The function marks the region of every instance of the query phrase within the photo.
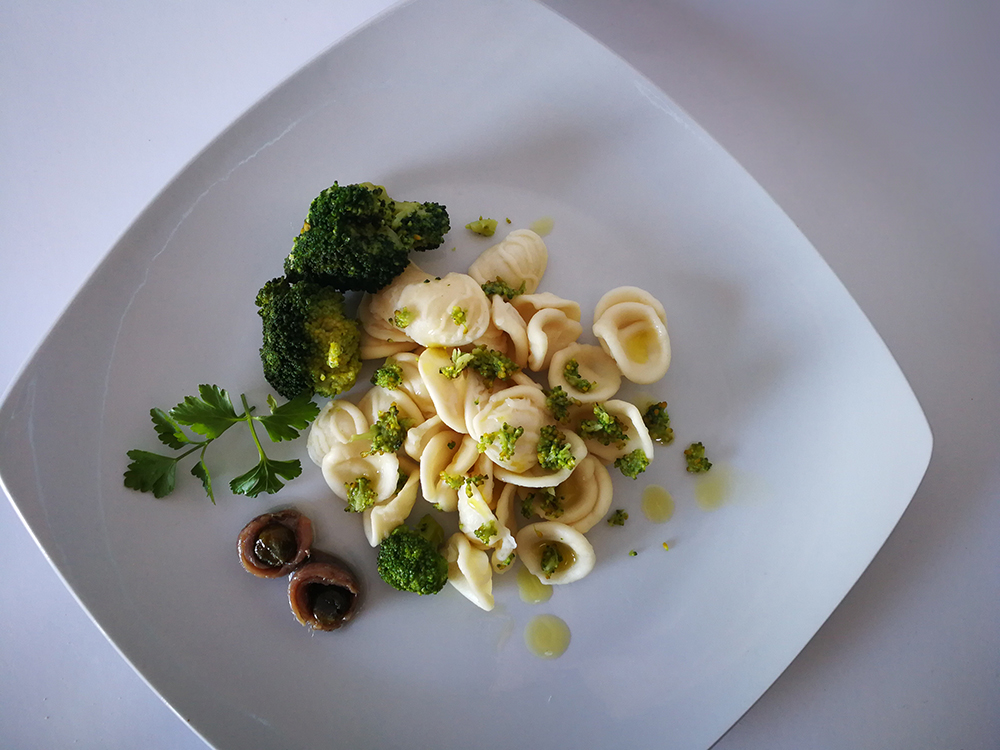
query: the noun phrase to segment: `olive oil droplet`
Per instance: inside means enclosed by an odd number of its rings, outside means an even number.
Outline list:
[[[521,599],[526,603],[533,604],[541,603],[546,601],[552,596],[552,586],[543,583],[526,568],[522,566],[518,569],[517,578],[517,582]]]
[[[626,354],[630,360],[642,364],[648,362],[650,349],[656,340],[655,332],[647,329],[644,329],[639,332],[629,337],[625,341],[625,346]]]
[[[648,520],[662,524],[668,520],[674,515],[675,504],[671,494],[663,487],[656,485],[650,485],[643,490],[641,508]]]
[[[696,500],[701,508],[709,511],[718,509],[729,498],[731,487],[730,477],[722,468],[717,466],[696,480],[695,489]]]
[[[543,237],[547,235],[552,231],[554,224],[554,220],[550,217],[546,216],[537,220],[531,224],[530,229],[539,235]]]
[[[525,628],[525,643],[529,650],[539,658],[550,659],[557,658],[567,651],[570,641],[570,630],[563,620],[553,615],[544,614],[533,618]]]

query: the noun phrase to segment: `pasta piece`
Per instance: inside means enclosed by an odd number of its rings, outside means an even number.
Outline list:
[[[370,449],[371,445],[369,441],[362,439],[336,445],[326,454],[321,465],[324,478],[335,496],[348,503],[347,485],[362,477],[366,478],[375,494],[375,502],[385,501],[394,494],[398,481],[399,460],[395,454],[387,453],[383,454],[361,455]]]
[[[401,352],[411,351],[418,346],[415,342],[407,340],[400,341],[375,338],[362,327],[359,356],[363,361],[376,360],[395,355]]]
[[[646,384],[655,382],[664,376],[670,364],[671,350],[666,325],[659,317],[653,306],[640,302],[620,302],[607,308],[594,324],[593,331],[603,348],[614,360],[625,377],[635,383]]]
[[[516,545],[515,540],[506,526],[501,526],[481,492],[481,487],[471,486],[468,492],[464,491],[459,492],[458,504],[459,528],[467,537],[474,547],[485,550],[491,549],[499,550],[503,560],[513,554]]]
[[[402,381],[398,387],[409,396],[422,413],[424,418],[432,417],[436,412],[431,396],[419,372],[418,359],[417,355],[411,352],[404,352],[391,358],[400,368],[402,372]]]
[[[622,446],[613,442],[606,446],[592,438],[585,438],[586,445],[590,453],[605,462],[610,462],[640,447],[648,459],[652,462],[654,453],[653,442],[639,410],[634,404],[621,400],[610,400],[601,405],[607,413],[618,419],[622,423],[624,432],[628,439]]]
[[[538,311],[545,309],[558,309],[564,312],[568,318],[579,322],[581,318],[581,309],[579,304],[575,301],[562,298],[552,293],[546,292],[542,293],[520,295],[509,302],[517,311],[526,324]]]
[[[608,308],[621,302],[637,302],[650,305],[664,325],[666,325],[666,314],[662,304],[648,292],[640,288],[631,286],[622,286],[611,290],[601,297],[595,308],[593,319],[598,320]]]
[[[365,416],[356,405],[345,399],[332,399],[322,408],[310,427],[307,439],[307,451],[310,458],[316,465],[321,465],[324,457],[334,445],[348,442],[353,436],[366,433],[370,426]]]
[[[567,525],[552,521],[543,521],[526,526],[519,531],[516,537],[518,555],[528,570],[542,582],[551,585],[567,584],[584,578],[593,569],[596,559],[593,547],[583,534]]]
[[[509,552],[503,545],[494,548],[491,558],[491,563],[495,573],[501,574],[509,570],[516,554],[516,542],[514,538],[517,532],[516,504],[518,488],[514,485],[504,485],[499,495],[496,506],[495,511],[499,534],[505,538],[509,536],[513,545]]]
[[[521,368],[527,367],[529,348],[526,324],[521,316],[511,304],[498,295],[493,295],[492,300],[492,317],[493,325],[506,336],[509,343],[505,354],[515,362]]]
[[[558,520],[581,533],[586,533],[607,514],[611,504],[613,495],[613,484],[608,470],[595,456],[589,455],[580,464],[570,477],[556,488],[556,494],[561,499],[562,515]]]
[[[358,407],[368,421],[369,425],[374,425],[381,414],[389,410],[394,404],[397,408],[400,417],[409,420],[410,427],[421,424],[424,420],[423,413],[406,393],[401,390],[391,390],[381,386],[373,386],[359,400]]]
[[[395,528],[403,523],[411,512],[417,498],[419,485],[419,467],[414,463],[402,458],[399,463],[399,473],[405,476],[405,483],[387,500],[364,510],[362,516],[363,525],[366,537],[372,547],[378,546]]]
[[[561,431],[569,446],[574,460],[572,465],[557,469],[545,469],[537,463],[528,470],[521,472],[514,472],[497,465],[495,471],[496,478],[504,482],[517,485],[521,487],[549,487],[557,485],[567,480],[572,474],[581,461],[587,456],[587,448],[584,442],[576,433],[569,431]]]
[[[494,608],[494,598],[492,592],[492,569],[487,553],[472,546],[464,533],[456,532],[447,542],[443,553],[448,562],[448,582],[456,588],[460,593],[482,609],[489,611]]]
[[[470,380],[470,374],[466,368],[455,379],[449,378],[441,373],[441,369],[452,365],[451,354],[449,350],[438,348],[428,348],[418,356],[418,369],[437,414],[449,428],[461,433],[467,433],[465,400]]]
[[[488,298],[474,279],[464,274],[450,273],[439,279],[431,279],[424,283],[411,284],[401,289],[398,302],[399,310],[405,310],[407,319],[406,334],[423,346],[432,347],[457,347],[469,344],[484,335],[490,323],[491,306]]]
[[[577,341],[583,329],[580,323],[568,317],[564,311],[556,308],[546,308],[533,315],[526,327],[526,333],[529,346],[528,368],[537,372],[548,367],[554,353]]]
[[[420,460],[420,478],[423,495],[426,500],[439,510],[450,512],[457,510],[459,490],[464,491],[464,486],[459,486],[468,476],[470,471],[475,465],[480,455],[475,440],[467,436],[460,436],[452,432],[445,431],[434,435],[427,443]]]
[[[362,303],[359,309],[359,317],[364,327],[368,327],[367,317],[370,316],[372,320],[391,329],[397,338],[401,336],[410,339],[405,331],[405,327],[401,328],[396,325],[396,311],[401,308],[400,297],[404,289],[414,285],[418,285],[433,277],[411,261],[401,274],[396,277],[385,287],[374,294],[365,294],[362,299]],[[362,310],[366,311],[363,315]]]
[[[586,344],[573,343],[554,353],[549,364],[548,377],[550,388],[561,386],[568,395],[586,404],[604,401],[614,396],[621,386],[621,375],[615,360],[600,347]],[[568,377],[566,367],[576,361],[578,376],[591,386],[585,391],[580,389],[581,381]]]
[[[434,415],[420,424],[409,429],[404,440],[403,449],[406,454],[415,461],[419,461],[422,454],[429,440],[435,435],[444,431],[450,431],[438,415]],[[457,435],[455,440],[460,439]]]
[[[537,289],[546,269],[548,254],[544,240],[536,233],[529,229],[519,229],[511,232],[499,243],[485,250],[469,268],[469,275],[480,285],[500,278],[516,290],[524,283],[526,293],[531,294]]]
[[[500,468],[516,473],[524,472],[537,465],[536,451],[541,426],[550,421],[545,406],[544,392],[530,386],[513,386],[493,393],[484,404],[480,403],[480,409],[469,424],[470,435],[477,441],[483,440],[484,436],[493,435],[494,439],[485,444],[485,454]],[[512,449],[504,444],[502,437],[505,430],[509,432],[518,429],[524,430],[513,442]]]

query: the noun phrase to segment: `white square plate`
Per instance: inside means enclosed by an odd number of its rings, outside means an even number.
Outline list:
[[[40,545],[81,603],[122,653],[186,722],[219,748],[333,747],[604,746],[708,747],[747,710],[803,647],[865,569],[905,509],[926,469],[931,449],[930,429],[909,387],[882,341],[819,255],[760,187],[676,105],[615,56],[544,7],[525,0],[419,0],[398,9],[334,47],[270,94],[218,138],[170,184],[117,243],[12,387],[0,413],[2,483]],[[561,589],[544,606],[522,604],[511,574],[496,581],[497,609],[484,614],[451,589],[424,599],[391,591],[379,581],[357,517],[346,517],[312,465],[279,495],[250,499],[222,493],[213,507],[183,466],[177,492],[163,501],[122,488],[126,449],[158,447],[146,416],[152,405],[168,408],[202,383],[216,383],[261,405],[268,391],[260,373],[254,292],[280,268],[312,197],[334,181],[378,181],[395,197],[445,202],[456,226],[443,248],[420,257],[430,271],[462,270],[488,242],[459,228],[479,214],[512,218],[514,227],[551,215],[550,264],[543,288],[592,308],[603,292],[620,284],[642,285],[665,303],[675,359],[665,381],[640,391],[668,400],[678,438],[635,483],[617,476],[615,505],[633,512],[625,529],[598,525],[591,534],[599,564],[587,579]],[[315,518],[320,548],[335,549],[360,569],[370,588],[362,616],[342,633],[311,635],[291,619],[282,582],[261,582],[241,571],[235,539],[246,520],[279,504],[295,503]],[[526,650],[521,634],[530,617],[545,611],[561,616],[573,631],[570,649],[558,660],[540,661]],[[695,479],[683,470],[682,446],[699,439],[707,445],[726,501],[709,511]],[[666,526],[649,523],[639,511],[639,492],[653,482],[667,487],[678,502],[676,515]],[[246,467],[248,444],[230,436],[214,455],[213,469],[227,480]],[[270,449],[276,457],[305,456],[304,441]]]

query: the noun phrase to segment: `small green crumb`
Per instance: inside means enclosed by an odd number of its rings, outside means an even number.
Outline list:
[[[669,550],[669,546],[667,542],[663,542],[662,545],[663,549],[665,550]]]
[[[701,441],[690,445],[684,452],[687,463],[686,471],[693,473],[701,473],[709,471],[712,465],[705,455],[705,448]]]
[[[634,557],[638,555],[637,551],[633,549],[634,550],[630,550],[629,555],[629,556]]]
[[[616,509],[608,519],[607,523],[611,526],[624,526],[627,519],[628,519],[629,515],[624,509]]]
[[[489,218],[484,219],[481,215],[478,220],[467,224],[466,228],[475,233],[483,236],[490,237],[494,235],[498,221]]]
[[[507,224],[511,224],[512,222],[510,218],[506,218],[505,220]]]

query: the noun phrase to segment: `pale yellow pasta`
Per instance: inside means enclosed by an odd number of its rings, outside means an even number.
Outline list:
[[[640,288],[632,286],[622,286],[609,291],[602,296],[595,307],[593,318],[596,322],[609,307],[620,302],[637,302],[650,305],[664,325],[666,325],[666,314],[662,304],[648,292]]]
[[[374,386],[367,391],[358,402],[358,407],[368,421],[373,426],[382,414],[389,411],[392,406],[396,406],[400,417],[409,420],[410,425],[418,425],[425,420],[422,412],[408,395],[402,390],[391,390],[381,386]]]
[[[580,464],[570,477],[556,488],[557,495],[561,497],[563,514],[558,520],[582,533],[586,533],[608,513],[613,497],[613,486],[611,477],[606,467],[594,456],[588,455]]]
[[[335,445],[348,442],[352,437],[367,432],[370,426],[366,417],[356,405],[345,399],[331,399],[320,411],[310,428],[307,438],[307,451],[310,458],[315,464],[320,465],[327,452]]]
[[[518,555],[527,569],[544,583],[551,585],[567,584],[581,579],[591,572],[596,561],[596,556],[592,546],[583,534],[569,526],[562,523],[551,521],[543,521],[523,527],[516,536]],[[556,569],[548,575],[542,570],[542,558],[546,547],[554,547],[561,557],[561,561]]]
[[[460,436],[452,432],[446,431],[434,435],[427,443],[421,456],[420,465],[420,476],[422,492],[425,499],[440,511],[452,512],[457,509],[459,491],[464,491],[464,486],[457,488],[450,485],[448,480],[456,478],[465,479],[475,465],[480,455],[475,440],[468,436]]]
[[[573,465],[564,468],[554,469],[545,469],[536,462],[532,467],[522,472],[514,472],[498,465],[495,470],[495,477],[501,481],[523,487],[547,487],[554,486],[568,479],[582,460],[587,456],[587,448],[583,440],[575,432],[562,430],[563,435],[571,450],[574,460]]]
[[[634,404],[621,400],[609,400],[601,405],[607,413],[615,417],[622,423],[625,434],[629,439],[622,446],[612,443],[606,446],[591,438],[586,439],[585,442],[590,453],[605,462],[610,462],[638,448],[642,449],[648,460],[653,461],[653,442],[639,410]]]
[[[400,292],[397,304],[400,311],[405,310],[409,320],[405,333],[424,347],[459,347],[473,342],[485,333],[490,323],[491,306],[488,298],[474,279],[465,274],[450,273],[439,279],[431,279],[426,282],[407,285]]]
[[[499,551],[502,560],[508,558],[514,551],[516,544],[513,536],[508,529],[500,524],[482,494],[480,486],[470,486],[467,491],[460,491],[458,501],[459,528],[467,537],[472,545],[478,549]]]
[[[401,352],[411,351],[418,346],[415,342],[408,340],[399,341],[376,338],[369,334],[366,330],[362,329],[359,355],[362,360],[371,360],[380,359],[397,354]]]
[[[447,542],[443,553],[448,562],[448,582],[456,588],[460,593],[482,609],[489,611],[494,608],[494,598],[492,592],[492,569],[487,553],[472,546],[464,533],[456,532]]]
[[[545,293],[527,294],[519,295],[510,301],[511,306],[515,308],[526,324],[530,322],[531,318],[540,311],[546,309],[558,309],[565,313],[568,318],[579,322],[581,318],[581,308],[577,302],[562,298],[552,293],[544,292]]]
[[[494,327],[507,336],[508,344],[506,355],[522,368],[527,367],[529,349],[526,324],[521,316],[511,304],[498,295],[493,295],[492,300],[492,319]]]
[[[486,447],[485,454],[501,469],[519,473],[527,471],[537,464],[536,449],[541,426],[551,420],[545,408],[544,392],[530,386],[519,385],[503,389],[490,395],[484,405],[481,401],[479,411],[469,424],[470,434],[477,442],[489,433],[503,432],[505,423],[512,431],[522,427],[523,432],[514,443],[511,456],[501,457],[501,442],[498,437]]]
[[[426,418],[435,414],[435,408],[429,392],[419,372],[418,355],[411,352],[403,352],[390,358],[399,366],[402,373],[402,380],[398,388],[408,395]]]
[[[451,350],[434,347],[427,349],[418,356],[418,369],[436,412],[450,429],[463,433],[467,433],[465,399],[470,377],[469,370],[463,370],[455,379],[449,378],[441,373],[441,369],[452,365]]]
[[[567,394],[585,404],[601,402],[613,397],[621,387],[621,374],[614,359],[599,346],[585,344],[573,343],[554,353],[549,364],[548,377],[550,389],[560,385]],[[590,391],[582,391],[568,381],[564,369],[574,359],[578,365],[578,372],[581,377],[591,383]]]
[[[523,282],[526,292],[530,294],[536,290],[546,269],[548,253],[544,240],[536,233],[529,229],[519,229],[511,232],[500,242],[484,251],[469,268],[469,274],[480,285],[500,278],[513,288],[518,289]]]
[[[407,476],[403,486],[388,499],[364,510],[362,514],[362,520],[366,537],[372,547],[378,546],[395,528],[403,523],[411,512],[417,498],[419,486],[419,467],[414,463],[405,459],[400,459],[399,471]]]
[[[435,435],[444,431],[451,432],[438,415],[435,414],[420,424],[408,430],[404,439],[403,448],[404,452],[415,461],[419,461],[428,441]]]
[[[324,478],[335,495],[343,501],[348,502],[347,485],[362,477],[368,480],[378,502],[386,500],[394,494],[398,481],[399,459],[393,453],[362,455],[372,448],[368,440],[361,439],[335,445],[326,454],[321,465]]]
[[[512,547],[509,552],[505,548],[495,547],[490,558],[495,573],[501,574],[507,571],[513,562],[516,548],[516,542],[514,538],[517,532],[517,492],[518,488],[514,485],[504,485],[498,496],[495,511],[499,534],[505,538],[509,536],[512,542]]]
[[[537,372],[547,368],[554,354],[577,340],[582,332],[581,324],[567,316],[564,311],[556,308],[546,308],[533,315],[527,325],[526,331],[529,347],[528,368]]]
[[[661,320],[653,306],[640,302],[620,302],[607,308],[593,325],[593,331],[603,348],[615,361],[624,376],[635,383],[645,384],[654,383],[666,374],[671,358],[671,347],[665,323]]]

